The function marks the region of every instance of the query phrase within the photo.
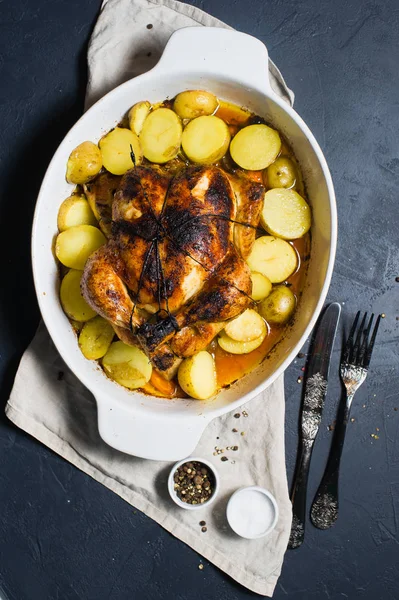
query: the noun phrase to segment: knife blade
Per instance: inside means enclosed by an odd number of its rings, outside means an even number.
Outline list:
[[[301,417],[301,447],[294,478],[294,483],[291,498],[293,509],[293,516],[292,525],[288,548],[293,549],[299,547],[303,542],[305,531],[305,523],[307,484],[311,457],[314,443],[320,426],[327,388],[330,361],[341,311],[340,303],[332,303],[325,310],[318,324],[311,348],[309,361],[307,366]]]

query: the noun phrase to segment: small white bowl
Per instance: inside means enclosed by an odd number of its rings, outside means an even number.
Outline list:
[[[228,522],[233,531],[241,537],[248,539],[257,539],[268,535],[275,527],[277,523],[279,514],[277,502],[272,494],[264,488],[257,486],[242,487],[232,494],[228,502],[226,512]],[[243,495],[247,494],[247,497],[241,505],[241,516],[244,516],[242,510],[246,511],[248,515],[251,515],[251,508],[249,500],[249,496],[252,492],[255,496],[260,493],[264,495],[268,501],[268,506],[265,504],[269,513],[269,519],[265,514],[264,524],[260,523],[260,527],[264,526],[260,531],[251,533],[245,531],[245,525],[243,519],[241,525],[240,520],[240,510],[239,505]]]
[[[197,510],[209,506],[215,499],[219,490],[219,475],[213,464],[207,460],[199,457],[188,457],[174,464],[170,472],[168,479],[168,487],[169,493],[173,501],[180,507],[189,510]],[[212,472],[214,479],[214,490],[209,500],[201,504],[192,505],[181,501],[178,496],[174,488],[174,474],[178,468],[188,462],[198,462],[205,465]]]

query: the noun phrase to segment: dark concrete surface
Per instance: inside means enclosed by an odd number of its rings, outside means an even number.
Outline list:
[[[296,94],[296,109],[309,125],[325,152],[336,187],[340,225],[338,253],[329,299],[342,302],[346,323],[358,308],[385,313],[368,380],[355,400],[343,458],[340,518],[334,528],[324,533],[308,526],[305,544],[298,550],[287,554],[274,598],[302,600],[397,600],[399,596],[399,420],[398,357],[399,273],[398,122],[399,6],[396,0],[372,1],[341,0],[329,1],[197,0],[192,3],[264,41]],[[0,589],[9,600],[136,600],[237,599],[255,597],[206,562],[203,572],[197,569],[200,557],[145,516],[8,423],[4,415],[0,419]],[[34,333],[39,317],[30,272],[29,247],[31,220],[38,188],[46,167],[56,147],[83,109],[86,45],[99,8],[100,0],[1,0],[0,5],[0,251],[1,262],[0,305],[0,371],[1,403],[5,405],[21,354]],[[333,420],[340,392],[337,344],[331,371],[331,379],[322,431],[316,443],[309,489],[312,498],[322,474],[332,435],[326,428]],[[299,360],[286,373],[286,427],[288,475],[292,478],[297,442],[297,421],[301,390],[297,380],[303,361]]]

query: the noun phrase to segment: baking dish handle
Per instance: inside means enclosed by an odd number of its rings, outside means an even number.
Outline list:
[[[203,432],[209,422],[209,418],[195,414],[188,417],[169,415],[164,411],[160,413],[144,411],[131,406],[127,408],[115,403],[115,399],[106,395],[96,394],[98,414],[98,427],[101,438],[110,446],[125,453],[142,458],[167,461],[177,461],[190,455],[196,447]]]
[[[177,72],[181,73],[186,71],[192,74],[200,73],[206,75],[214,75],[218,80],[233,79],[242,85],[257,89],[265,93],[272,92],[269,80],[268,63],[268,52],[264,44],[256,38],[247,34],[229,29],[214,27],[187,27],[178,30],[172,34],[156,68],[169,73]]]

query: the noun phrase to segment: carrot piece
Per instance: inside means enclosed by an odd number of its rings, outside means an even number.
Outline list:
[[[171,397],[175,395],[176,391],[176,385],[174,381],[168,381],[161,376],[157,370],[153,368],[152,375],[150,379],[150,383],[166,397]]]

